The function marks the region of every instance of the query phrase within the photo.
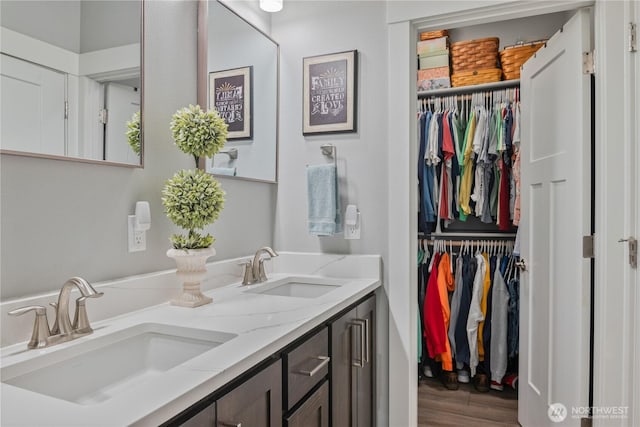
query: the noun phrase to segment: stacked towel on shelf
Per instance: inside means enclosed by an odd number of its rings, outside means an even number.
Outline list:
[[[307,167],[308,201],[308,229],[310,234],[318,236],[331,236],[342,231],[337,183],[337,172],[335,164],[324,164],[320,165],[312,165]]]

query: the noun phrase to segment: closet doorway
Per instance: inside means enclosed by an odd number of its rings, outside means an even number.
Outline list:
[[[525,20],[508,21],[450,30],[451,38],[458,31],[467,39],[489,37],[482,31],[491,31],[502,40],[509,37],[509,30],[524,31],[523,24],[539,30],[553,21],[558,23],[556,32],[534,36],[535,40],[550,38],[546,45],[523,67],[521,79],[521,210],[522,216],[519,227],[519,342],[516,373],[519,379],[513,388],[513,376],[504,384],[495,384],[508,390],[485,392],[484,387],[459,384],[456,390],[449,390],[452,379],[420,379],[418,390],[418,425],[461,425],[465,424],[543,426],[561,421],[566,425],[581,425],[581,418],[588,416],[582,409],[592,407],[592,347],[591,336],[593,266],[585,245],[593,234],[592,135],[593,76],[583,69],[583,52],[591,52],[592,19],[588,8],[576,11],[529,17]],[[474,239],[474,234],[457,233],[457,240]],[[430,253],[446,253],[447,249],[432,247]],[[435,238],[446,240],[446,232],[439,232]],[[442,29],[433,24],[423,30]]]

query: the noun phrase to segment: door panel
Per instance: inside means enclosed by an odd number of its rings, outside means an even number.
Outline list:
[[[1,110],[2,114],[1,120],[2,124],[1,149],[56,155],[65,155],[65,116],[66,78],[64,74],[45,67],[2,54],[0,67],[1,71],[0,85],[3,93]]]
[[[528,271],[521,273],[520,350],[520,388],[519,421],[524,426],[556,425],[552,420],[562,419],[562,425],[580,425],[580,419],[572,417],[572,407],[589,407],[590,279],[590,260],[582,258],[582,236],[590,234],[591,202],[590,135],[591,76],[582,73],[582,53],[591,51],[589,10],[580,10],[523,68],[521,76],[522,100],[522,182],[521,255],[528,263]]]
[[[131,120],[134,113],[140,109],[140,97],[138,92],[131,87],[115,83],[110,83],[106,85],[106,91],[105,100],[108,113],[108,119],[105,129],[105,160],[133,164],[140,164],[140,157],[133,150],[128,143],[126,135],[127,127],[127,122]]]

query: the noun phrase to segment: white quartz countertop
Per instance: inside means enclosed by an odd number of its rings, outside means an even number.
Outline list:
[[[247,287],[238,282],[204,292],[213,299],[213,303],[193,309],[173,306],[164,303],[93,323],[94,333],[76,340],[41,350],[27,350],[24,342],[2,348],[2,371],[35,358],[50,354],[51,361],[56,359],[55,353],[61,350],[72,351],[73,347],[137,325],[150,323],[237,334],[236,337],[173,368],[156,377],[141,381],[100,403],[79,404],[26,390],[3,382],[0,389],[2,426],[93,426],[156,425],[166,421],[278,351],[294,340],[327,320],[380,286],[380,258],[376,256],[330,256],[318,254],[317,258],[292,254],[274,266],[268,282]],[[252,293],[247,291],[288,277],[332,277],[341,285],[326,294],[313,298],[303,298]],[[301,259],[307,268],[299,264]]]

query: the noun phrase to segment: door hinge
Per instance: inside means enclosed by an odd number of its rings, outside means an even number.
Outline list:
[[[583,258],[593,258],[595,257],[594,250],[594,237],[593,235],[589,235],[587,236],[583,236]]]
[[[595,72],[595,55],[593,51],[589,52],[583,52],[583,74],[594,74]]]
[[[634,23],[629,23],[629,44],[628,48],[629,52],[636,52],[637,50],[637,43],[636,24]]]
[[[99,122],[106,125],[108,121],[108,110],[106,109],[102,109],[99,113]]]
[[[70,102],[66,101],[64,103],[64,119],[68,119],[69,117],[69,103]]]

